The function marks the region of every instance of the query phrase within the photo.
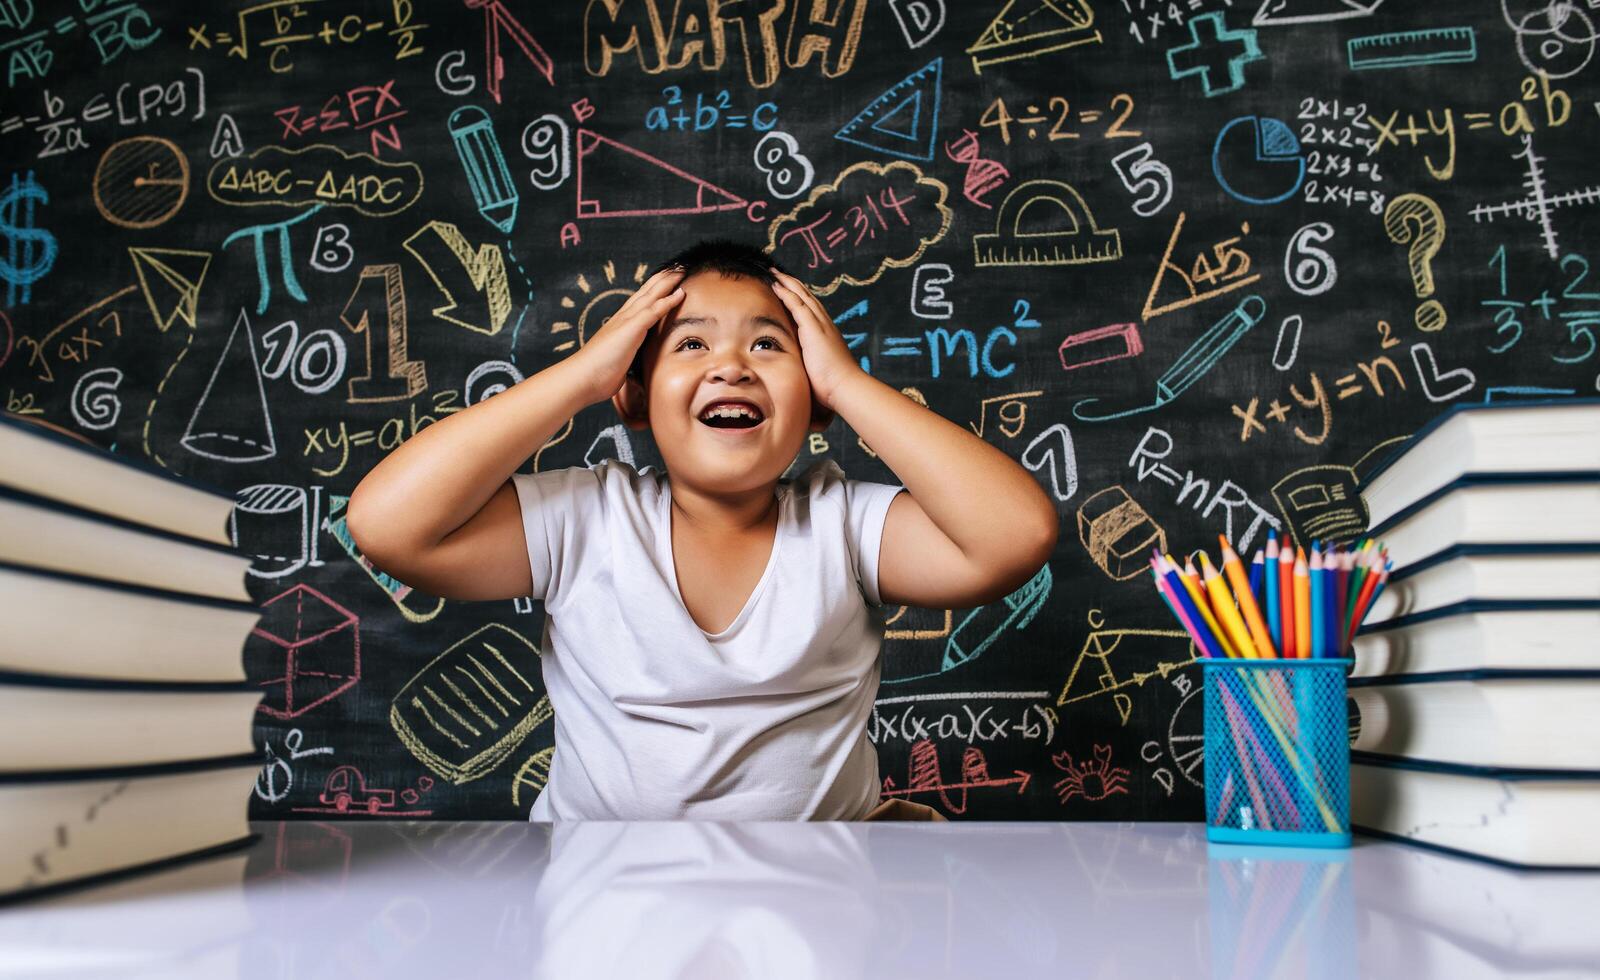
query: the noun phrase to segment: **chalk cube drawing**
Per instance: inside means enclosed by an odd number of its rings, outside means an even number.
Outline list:
[[[1080,506],[1077,516],[1080,540],[1096,565],[1111,578],[1121,581],[1134,577],[1147,568],[1147,557],[1153,547],[1166,551],[1164,531],[1121,486],[1112,486],[1097,492]]]
[[[309,585],[299,584],[262,603],[263,617],[251,633],[273,645],[273,655],[282,657],[283,673],[260,683],[268,692],[258,710],[279,719],[292,719],[334,698],[355,685],[361,679],[359,617]]]

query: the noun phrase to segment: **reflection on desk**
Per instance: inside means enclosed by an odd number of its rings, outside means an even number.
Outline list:
[[[1085,977],[1489,977],[1534,970],[1541,978],[1591,976],[1600,959],[1600,934],[1590,919],[1600,904],[1600,874],[1521,871],[1364,837],[1349,852],[1208,846],[1199,823],[549,823],[258,822],[263,839],[250,851],[0,912],[0,975],[227,978],[416,977],[629,978],[958,978],[1026,976],[1043,969]]]

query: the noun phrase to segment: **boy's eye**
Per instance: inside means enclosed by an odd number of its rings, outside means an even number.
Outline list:
[[[782,350],[782,348],[778,341],[774,338],[770,336],[762,336],[752,343],[758,344],[763,342],[767,342],[773,345],[772,349]],[[698,338],[690,337],[681,342],[677,349],[680,350],[686,349],[688,344],[703,344]]]

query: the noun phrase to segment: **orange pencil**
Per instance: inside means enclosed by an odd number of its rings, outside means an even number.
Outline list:
[[[1257,602],[1240,558],[1223,535],[1219,535],[1222,567],[1233,590],[1251,638],[1260,658],[1276,658],[1278,655]]]
[[[1286,537],[1279,554],[1279,572],[1280,576],[1279,595],[1282,639],[1281,648],[1282,656],[1291,658],[1297,656],[1297,642],[1295,596],[1293,575],[1294,561],[1294,554]]]
[[[1303,549],[1298,548],[1294,568],[1294,591],[1296,640],[1295,657],[1300,658],[1310,658],[1310,601],[1308,563]]]

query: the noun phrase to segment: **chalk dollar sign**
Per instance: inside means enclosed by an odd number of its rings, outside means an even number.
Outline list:
[[[48,193],[35,182],[33,172],[29,171],[22,181],[13,173],[10,185],[0,197],[0,236],[8,240],[8,246],[0,251],[0,276],[7,284],[7,305],[30,302],[31,285],[49,272],[53,266],[58,246],[55,237],[47,231],[33,227],[35,204],[49,204]]]

